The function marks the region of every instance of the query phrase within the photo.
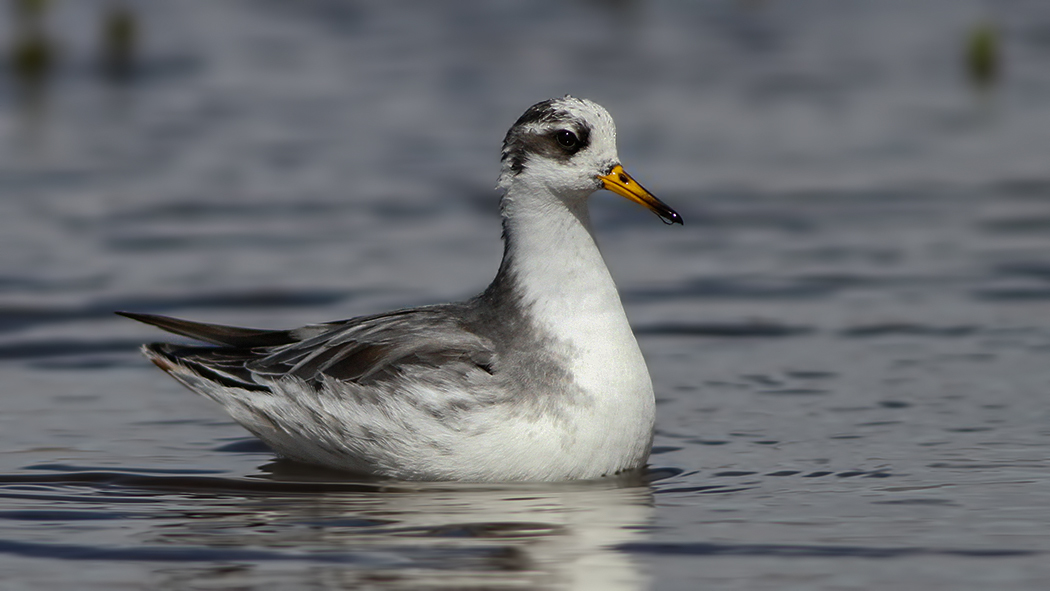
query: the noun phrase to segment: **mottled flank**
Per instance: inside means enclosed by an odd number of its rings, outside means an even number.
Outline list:
[[[158,342],[144,347],[144,352],[156,365],[193,390],[221,403],[236,420],[284,455],[297,460],[386,476],[449,479],[458,475],[420,468],[406,473],[404,457],[419,455],[419,448],[444,457],[457,453],[451,439],[483,435],[493,424],[475,419],[481,413],[539,423],[567,423],[567,412],[591,402],[587,394],[575,385],[569,366],[573,348],[539,329],[529,318],[511,287],[514,278],[502,272],[486,292],[466,302],[403,310],[283,331],[270,331],[205,324],[147,314],[123,315],[215,346],[186,346]]]

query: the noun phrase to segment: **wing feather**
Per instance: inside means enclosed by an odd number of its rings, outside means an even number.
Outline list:
[[[497,356],[493,343],[465,327],[460,320],[464,311],[460,303],[411,309],[282,331],[245,328],[200,323],[158,315],[118,312],[123,316],[149,324],[179,335],[210,343],[219,347],[186,347],[160,344],[150,345],[152,352],[197,368],[201,377],[218,381],[218,376],[242,384],[261,384],[291,376],[320,387],[326,378],[365,384],[398,379],[410,368],[414,375],[429,371],[461,374],[476,368],[491,374]]]

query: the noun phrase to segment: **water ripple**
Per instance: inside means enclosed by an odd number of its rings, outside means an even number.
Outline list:
[[[907,558],[920,556],[941,555],[979,558],[984,557],[992,558],[1014,556],[1029,556],[1043,554],[1037,551],[1025,549],[995,548],[935,548],[913,547],[886,547],[818,545],[766,544],[722,544],[699,542],[669,543],[652,542],[634,542],[618,545],[617,549],[628,553],[662,555],[685,555],[699,557],[735,556],[750,557],[813,558],[868,558],[872,559]]]
[[[269,550],[185,546],[123,546],[81,545],[54,543],[41,543],[10,540],[0,540],[0,554],[32,558],[49,558],[67,560],[177,562],[252,561],[298,561],[328,563],[357,564],[372,566],[405,566],[405,558],[393,558],[389,549],[384,552],[284,552]],[[400,555],[413,555],[414,561],[425,562],[429,568],[440,568],[447,558],[454,555],[460,562],[466,549],[443,552],[436,548],[422,556],[418,549],[401,549]],[[488,556],[494,554],[494,549],[474,549],[478,556]]]

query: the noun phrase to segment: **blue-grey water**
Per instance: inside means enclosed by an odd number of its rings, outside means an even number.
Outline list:
[[[1050,5],[1041,1],[730,1],[352,2],[341,0],[122,3],[136,14],[138,35],[131,76],[107,79],[98,65],[100,18],[116,1],[54,0],[43,24],[55,48],[54,68],[37,83],[0,78],[0,590],[12,589],[838,589],[1043,589],[1050,580]],[[638,179],[683,215],[685,227],[666,227],[643,209],[607,193],[592,198],[596,230],[649,364],[658,400],[658,429],[650,469],[643,479],[546,485],[431,485],[367,482],[278,461],[212,403],[184,390],[137,355],[137,344],[164,336],[110,313],[122,309],[260,327],[285,327],[470,296],[487,285],[501,257],[495,180],[502,133],[529,104],[567,92],[599,101],[617,117],[623,163]],[[983,26],[998,39],[998,69],[982,84],[966,72],[967,46]],[[5,53],[17,37],[17,13],[5,6],[0,18]]]

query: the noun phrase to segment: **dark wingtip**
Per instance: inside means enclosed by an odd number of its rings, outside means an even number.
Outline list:
[[[115,314],[153,326],[177,335],[204,342],[222,346],[249,348],[258,347],[268,347],[286,345],[299,339],[289,331],[246,328],[196,322],[159,315],[116,311]]]
[[[163,316],[151,314],[122,311],[114,311],[116,315],[131,319],[142,323],[167,330],[165,321],[174,320]]]

